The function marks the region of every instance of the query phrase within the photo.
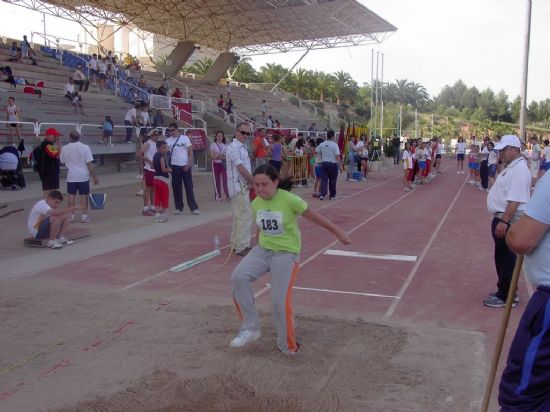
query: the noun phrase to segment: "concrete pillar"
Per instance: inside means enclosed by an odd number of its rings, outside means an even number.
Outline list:
[[[235,63],[236,59],[236,54],[229,52],[221,53],[205,74],[202,79],[205,82],[209,84],[217,84],[220,79],[224,76],[229,68]]]
[[[194,52],[195,48],[195,43],[190,41],[179,41],[174,49],[167,58],[166,65],[164,70],[165,74],[171,76],[175,76],[185,64]]]

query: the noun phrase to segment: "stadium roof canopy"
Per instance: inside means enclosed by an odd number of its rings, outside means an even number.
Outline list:
[[[187,40],[221,51],[231,51],[245,55],[263,54],[296,50],[342,47],[382,42],[388,34],[398,29],[355,0],[145,0],[2,0],[7,2],[88,24],[100,21],[104,24],[110,22],[120,26],[132,25],[143,31],[178,40]]]

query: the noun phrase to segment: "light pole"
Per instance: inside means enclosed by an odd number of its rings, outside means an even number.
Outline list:
[[[532,0],[526,0],[527,9],[524,39],[524,50],[523,69],[521,93],[520,122],[520,129],[519,136],[521,140],[526,141],[526,132],[525,128],[526,124],[527,91],[528,79],[528,66],[529,60],[530,38],[531,18]]]

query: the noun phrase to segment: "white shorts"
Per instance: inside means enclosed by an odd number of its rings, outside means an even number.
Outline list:
[[[533,178],[537,178],[540,167],[540,163],[538,159],[536,160],[532,160],[530,165],[531,177]]]

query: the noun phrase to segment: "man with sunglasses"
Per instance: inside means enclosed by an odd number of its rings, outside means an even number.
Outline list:
[[[491,231],[495,246],[494,257],[498,279],[497,286],[497,292],[491,294],[483,302],[486,307],[501,308],[505,306],[516,260],[516,254],[510,250],[505,240],[506,234],[511,225],[516,222],[523,213],[526,204],[530,198],[531,173],[521,153],[521,142],[517,136],[507,135],[502,137],[495,146],[503,163],[506,167],[498,176],[487,197],[487,209],[493,217]],[[514,301],[514,306],[518,303],[517,295]]]
[[[172,188],[175,206],[175,214],[179,215],[183,212],[184,206],[182,188],[182,182],[185,190],[187,202],[192,214],[199,216],[200,212],[194,196],[192,177],[193,153],[192,144],[190,138],[184,134],[180,134],[176,123],[171,123],[169,126],[170,137],[166,141],[170,148],[170,164],[172,171]]]
[[[237,256],[244,256],[250,251],[250,237],[252,221],[252,213],[249,195],[249,189],[253,182],[252,172],[250,160],[247,148],[245,144],[246,139],[251,136],[249,123],[244,122],[237,125],[235,137],[228,147],[226,154],[226,158],[228,189],[233,211],[233,223],[231,237],[231,245]]]

